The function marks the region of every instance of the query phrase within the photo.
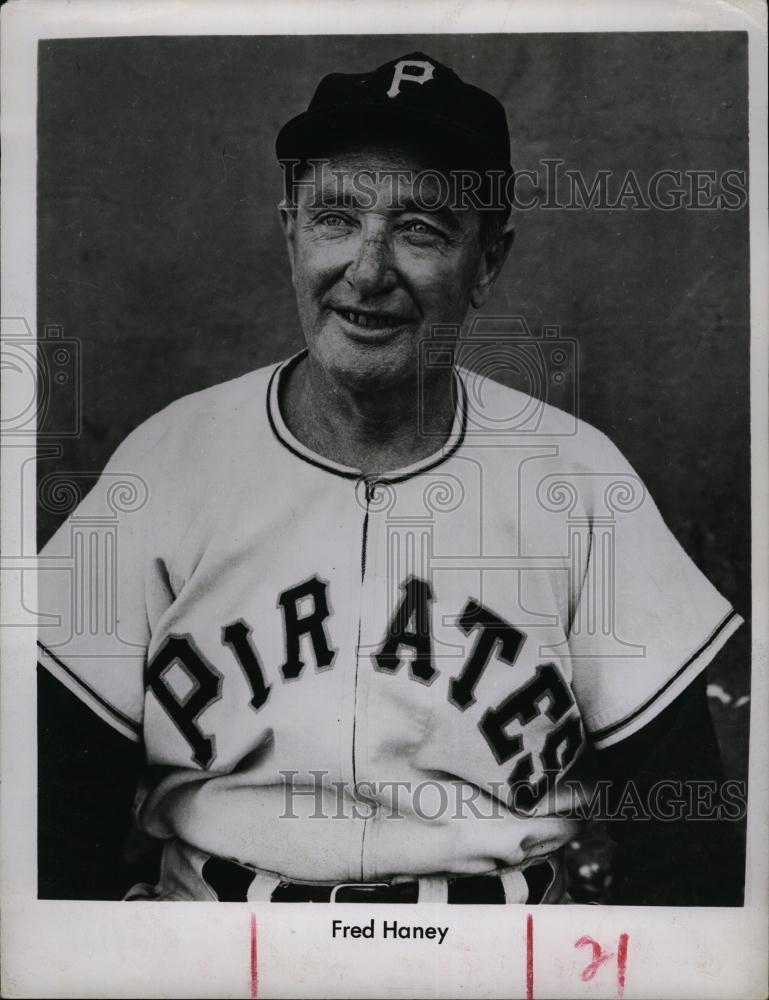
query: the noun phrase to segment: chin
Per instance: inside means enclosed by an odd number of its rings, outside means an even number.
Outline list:
[[[353,391],[367,391],[374,392],[415,383],[418,379],[418,351],[413,342],[406,344],[398,339],[384,343],[363,343],[338,334],[330,337],[322,337],[310,350],[314,360],[336,381]]]

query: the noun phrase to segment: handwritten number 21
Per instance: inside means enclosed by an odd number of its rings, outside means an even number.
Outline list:
[[[581,979],[586,982],[592,980],[600,968],[615,957],[615,953],[603,950],[602,946],[590,936],[582,936],[575,943],[574,948],[588,947],[592,948],[592,959],[581,972]],[[618,996],[622,997],[624,992],[628,942],[628,936],[625,932],[619,935],[616,955],[618,988]]]

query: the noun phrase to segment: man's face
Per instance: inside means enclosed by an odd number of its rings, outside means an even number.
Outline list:
[[[308,172],[297,187],[295,207],[282,211],[299,313],[311,357],[331,378],[353,389],[377,389],[417,380],[420,342],[429,336],[433,325],[461,325],[470,304],[481,306],[507,252],[483,250],[480,237],[480,215],[473,209],[458,210],[445,204],[435,210],[424,206],[448,200],[437,179],[414,181],[424,166],[414,155],[365,147],[333,156],[322,171]]]

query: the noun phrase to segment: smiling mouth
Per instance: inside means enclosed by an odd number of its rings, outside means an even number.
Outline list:
[[[410,318],[387,313],[361,312],[345,309],[336,309],[337,314],[349,323],[362,329],[377,330],[393,330],[412,322]]]

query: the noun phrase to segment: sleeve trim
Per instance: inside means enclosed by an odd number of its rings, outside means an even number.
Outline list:
[[[644,702],[623,718],[590,734],[593,742],[599,749],[615,744],[639,729],[671,702],[693,677],[707,666],[716,653],[743,622],[743,618],[732,608],[709,636],[676,672]],[[687,681],[686,674],[691,675]]]
[[[100,717],[124,736],[135,742],[141,742],[141,726],[132,719],[113,707],[69,668],[52,652],[38,640],[39,654],[38,658],[41,664]]]

